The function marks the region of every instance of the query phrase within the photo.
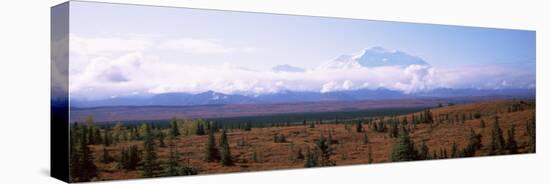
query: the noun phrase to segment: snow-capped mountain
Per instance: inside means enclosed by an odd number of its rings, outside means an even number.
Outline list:
[[[380,47],[374,47],[365,49],[359,54],[354,56],[352,55],[342,55],[331,61],[321,66],[321,67],[335,69],[335,68],[342,69],[357,67],[365,67],[369,68],[387,66],[401,66],[420,65],[424,65],[429,66],[429,64],[420,57],[414,56],[404,52],[396,50],[388,50],[384,48]]]
[[[399,66],[420,65],[429,65],[424,60],[419,57],[411,55],[401,51],[396,50],[390,51],[385,49],[381,47],[372,47],[372,48],[364,50],[362,54],[353,59],[356,61],[362,66],[367,67],[393,66]]]

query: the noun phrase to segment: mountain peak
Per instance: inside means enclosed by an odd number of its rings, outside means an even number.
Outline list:
[[[401,51],[395,50],[391,51],[379,46],[375,46],[367,49],[364,49],[362,53],[354,58],[355,61],[362,66],[367,67],[395,66],[423,65],[429,65],[424,60],[419,57],[411,55]]]

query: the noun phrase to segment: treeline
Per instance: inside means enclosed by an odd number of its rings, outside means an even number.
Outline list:
[[[140,170],[143,178],[144,177],[194,175],[199,173],[199,169],[189,164],[189,158],[182,158],[178,150],[182,148],[182,145],[176,145],[178,139],[182,136],[188,136],[192,135],[203,136],[208,135],[208,140],[205,144],[204,156],[204,160],[208,162],[219,162],[224,166],[229,166],[233,165],[233,159],[231,154],[227,132],[220,124],[201,120],[189,120],[173,119],[170,123],[168,127],[157,126],[144,123],[139,126],[133,125],[127,126],[119,123],[114,126],[101,128],[94,125],[93,118],[89,117],[84,124],[76,122],[71,125],[70,146],[70,182],[93,181],[99,180],[97,177],[98,169],[94,162],[96,160],[105,164],[113,163],[115,168],[126,171]],[[168,158],[164,160],[159,160],[157,153],[159,148],[168,148]],[[103,146],[102,152],[98,158],[93,158],[91,146]],[[121,143],[127,143],[122,146],[117,151],[109,148]],[[219,144],[216,144],[215,135],[217,132],[221,132]],[[252,130],[248,125],[241,128],[245,131]]]
[[[391,161],[402,161],[468,157],[475,156],[481,148],[486,147],[490,155],[514,154],[523,148],[533,154],[536,150],[536,132],[535,115],[524,124],[528,141],[525,145],[518,144],[516,138],[515,125],[504,132],[500,127],[498,116],[494,115],[492,126],[490,126],[491,137],[490,142],[482,143],[482,134],[470,129],[468,144],[463,147],[453,142],[449,150],[443,147],[439,148],[430,148],[425,140],[415,143],[410,136],[420,124],[429,125],[430,130],[435,125],[442,123],[453,124],[457,122],[463,123],[468,120],[479,119],[481,129],[486,129],[483,117],[490,115],[477,112],[439,114],[435,117],[429,108],[406,116],[385,116],[373,118],[340,119],[326,120],[303,120],[296,122],[269,123],[257,124],[253,122],[225,123],[198,119],[173,119],[166,125],[143,123],[139,125],[118,123],[111,126],[96,126],[93,119],[89,117],[82,123],[74,122],[70,128],[70,182],[93,181],[97,180],[98,169],[93,161],[98,161],[105,164],[111,164],[117,169],[127,171],[140,171],[143,177],[191,175],[198,174],[201,170],[189,164],[189,159],[181,155],[179,150],[184,149],[186,145],[178,145],[178,139],[185,136],[207,136],[204,143],[203,160],[212,163],[216,162],[223,166],[233,166],[237,162],[247,162],[244,158],[235,159],[232,155],[229,140],[229,132],[237,130],[250,131],[256,128],[268,126],[274,127],[295,126],[303,126],[306,134],[309,129],[313,129],[322,124],[343,124],[347,133],[353,133],[355,138],[360,134],[363,144],[367,145],[368,151],[367,155],[369,163],[373,162],[371,144],[366,129],[376,133],[383,133],[385,140],[388,136],[394,144],[389,159]],[[333,159],[335,144],[344,144],[334,138],[331,131],[314,140],[314,147],[301,147],[295,148],[291,140],[287,141],[287,135],[277,133],[273,134],[273,143],[289,143],[289,159],[293,162],[302,160],[305,167],[333,166],[337,164]],[[254,150],[249,159],[255,162],[261,162],[263,154]],[[159,148],[168,149],[168,157],[164,159],[159,159],[157,154]],[[523,110],[522,106],[510,106],[510,112]],[[243,137],[236,146],[250,146]],[[94,158],[92,148],[103,151]],[[121,147],[116,145],[124,143]]]
[[[93,181],[100,180],[97,176],[98,172],[98,168],[94,163],[96,160],[105,164],[113,163],[115,168],[127,171],[140,170],[143,177],[169,176],[190,175],[198,174],[199,170],[181,161],[178,149],[183,146],[176,145],[176,140],[182,133],[191,134],[188,130],[193,130],[193,134],[206,134],[202,128],[205,122],[199,121],[193,121],[192,125],[183,123],[179,126],[180,123],[174,120],[169,128],[161,128],[152,124],[143,124],[139,126],[127,126],[119,124],[109,128],[102,128],[95,125],[92,117],[88,117],[83,124],[76,122],[71,125],[70,136],[70,150],[69,177],[71,182]],[[163,148],[168,146],[169,152],[169,157],[165,160],[159,160],[157,153],[159,146]],[[94,158],[91,149],[92,145],[103,147],[102,152],[98,158]],[[126,145],[117,150],[113,150],[108,148],[123,142],[130,142],[130,145]],[[133,142],[141,142],[141,144],[136,144]]]
[[[422,141],[420,145],[416,146],[414,141],[410,138],[408,129],[402,125],[394,143],[390,157],[391,162],[400,161],[425,160],[430,159],[455,158],[464,157],[472,157],[476,155],[476,152],[484,146],[481,140],[482,136],[480,133],[476,133],[472,128],[470,130],[468,143],[465,147],[461,148],[454,141],[449,151],[445,148],[441,148],[438,150],[432,150],[431,152],[425,141]],[[516,140],[515,125],[508,129],[505,136],[500,126],[499,117],[495,116],[493,121],[493,125],[491,128],[491,138],[488,144],[489,151],[489,155],[517,154],[520,147]],[[533,113],[533,117],[525,123],[526,133],[528,137],[528,141],[525,147],[527,152],[534,153],[536,150],[535,116]]]

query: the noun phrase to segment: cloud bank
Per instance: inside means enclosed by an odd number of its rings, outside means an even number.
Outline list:
[[[207,65],[182,58],[180,62],[166,62],[159,59],[159,53],[170,52],[179,52],[203,55],[225,55],[229,58],[232,53],[239,52],[244,53],[258,51],[253,47],[229,47],[219,40],[188,38],[165,40],[140,37],[117,38],[113,37],[93,38],[79,36],[72,34],[70,49],[71,67],[69,86],[72,98],[87,99],[97,99],[121,96],[154,94],[170,92],[182,92],[197,93],[210,90],[230,94],[244,94],[253,95],[265,93],[274,93],[287,90],[328,92],[345,90],[386,88],[411,93],[443,87],[454,88],[534,88],[534,66],[511,66],[503,65],[481,66],[469,66],[450,68],[436,68],[420,58],[401,51],[389,51],[379,47],[362,50],[359,55],[344,55],[318,65],[306,68],[297,67],[283,61],[270,69],[263,71],[253,70],[221,60],[219,65]]]

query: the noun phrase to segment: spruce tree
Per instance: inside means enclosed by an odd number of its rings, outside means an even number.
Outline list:
[[[317,167],[318,165],[318,157],[316,153],[311,151],[310,150],[309,146],[306,151],[306,156],[304,166],[306,168]]]
[[[252,157],[253,162],[259,162],[258,156],[256,151],[254,151]]]
[[[322,134],[320,138],[316,143],[316,150],[319,154],[320,158],[320,163],[319,161],[320,166],[332,166],[336,164],[331,160],[330,161],[330,157],[333,153],[329,143],[328,142],[328,141]]]
[[[362,132],[363,131],[363,127],[361,122],[359,121],[357,121],[356,124],[356,132]]]
[[[109,146],[111,143],[111,138],[110,134],[109,129],[105,129],[103,138],[103,142],[104,146]]]
[[[474,156],[476,151],[480,149],[482,147],[481,140],[481,136],[480,134],[476,134],[472,127],[470,130],[469,141],[469,143],[468,144],[464,150],[464,156],[466,157],[470,157]]]
[[[332,134],[330,131],[327,139],[327,142],[328,146],[332,145],[335,141],[333,139]]]
[[[512,127],[507,131],[507,135],[506,148],[507,149],[509,154],[516,154],[517,152],[518,147],[517,143],[515,139],[515,127],[513,124]]]
[[[180,134],[177,121],[175,119],[173,120],[172,121],[170,125],[171,125],[171,132],[170,130],[171,136],[176,137],[180,135]]]
[[[84,127],[82,130],[79,151],[80,151],[79,156],[80,154],[80,172],[77,176],[79,177],[80,181],[89,181],[95,177],[97,176],[97,168],[94,163],[94,159],[92,154],[88,146],[88,141],[86,140],[91,132],[88,132],[88,128]]]
[[[526,125],[526,130],[528,138],[527,147],[527,152],[531,153],[535,153],[536,151],[536,117],[534,113],[533,113],[531,121],[528,121]]]
[[[430,159],[429,150],[428,146],[425,143],[425,141],[422,141],[422,143],[420,147],[420,150],[418,155],[418,159],[423,160],[425,160]]]
[[[195,134],[198,135],[205,135],[205,131],[204,126],[202,123],[198,123],[197,126]]]
[[[80,170],[81,166],[80,165],[81,161],[80,156],[80,152],[77,146],[80,131],[79,130],[78,123],[75,122],[70,132],[70,141],[69,148],[70,152],[69,169],[69,173],[70,181],[73,182],[78,182],[80,179]]]
[[[400,161],[408,161],[415,160],[417,157],[417,152],[415,149],[413,141],[410,138],[407,131],[403,128],[398,138],[394,143],[392,151],[390,160],[393,162]]]
[[[499,125],[498,117],[495,117],[494,123],[493,126],[491,133],[491,136],[490,153],[488,154],[493,155],[499,155],[503,153],[504,147],[504,140],[502,131]]]
[[[174,176],[189,175],[193,175],[198,174],[198,170],[188,165],[186,165],[182,166],[179,161],[179,153],[176,146],[175,141],[174,143],[175,138],[170,136],[169,141],[169,153],[168,157],[167,166],[164,171],[164,175],[167,176]]]
[[[372,145],[368,144],[368,149],[367,147],[368,151],[368,161],[369,165],[371,163],[373,163],[372,152],[371,146]]]
[[[166,147],[164,140],[165,139],[165,135],[162,131],[158,131],[158,136],[157,136],[159,140],[159,146],[162,147]]]
[[[128,160],[127,161],[127,169],[131,170],[135,170],[140,162],[141,162],[141,154],[140,150],[139,150],[137,145],[132,145],[134,146],[131,146],[127,152],[128,152],[127,156]]]
[[[109,154],[108,150],[104,147],[103,146],[103,151],[102,156],[100,161],[103,163],[109,163],[111,160],[111,156]]]
[[[251,127],[252,129],[251,124],[252,123],[246,122],[248,123],[245,123],[244,131],[251,131]]]
[[[149,125],[143,123],[142,128],[145,130],[144,135],[144,141],[143,146],[144,150],[143,161],[143,174],[142,172],[143,177],[153,177],[154,175],[155,170],[158,168],[157,157],[155,150],[155,144],[153,134],[151,129]]]
[[[406,117],[404,117],[401,123],[404,127],[405,126],[408,125],[408,121]]]
[[[368,144],[369,143],[369,139],[367,133],[364,133],[363,140],[363,144]]]
[[[399,136],[399,130],[398,123],[394,122],[391,122],[390,126],[389,137],[392,138],[398,138]]]
[[[220,141],[221,155],[221,159],[220,161],[223,166],[229,166],[233,165],[233,161],[232,161],[230,149],[229,142],[227,136],[225,128],[222,133]]]
[[[215,140],[214,130],[212,127],[208,133],[208,139],[205,148],[205,159],[207,162],[211,162],[219,160],[219,152],[216,145]]]
[[[129,148],[121,148],[119,157],[118,158],[118,165],[119,169],[131,170],[135,170],[141,160],[141,154],[137,146],[133,145]]]
[[[451,158],[458,158],[459,156],[459,152],[458,147],[456,143],[456,142],[453,141],[452,147],[451,150]]]
[[[169,154],[168,158],[167,165],[166,169],[164,171],[164,175],[167,176],[179,176],[180,174],[182,169],[179,163],[179,153],[175,147],[175,144],[174,144],[172,139],[170,139],[169,142]]]
[[[298,150],[296,154],[296,159],[301,159],[299,160],[304,159],[304,154],[303,156],[302,149],[300,148],[298,148]]]
[[[425,110],[424,113],[424,123],[433,123],[434,121],[433,122],[433,117],[431,111],[429,110]]]

